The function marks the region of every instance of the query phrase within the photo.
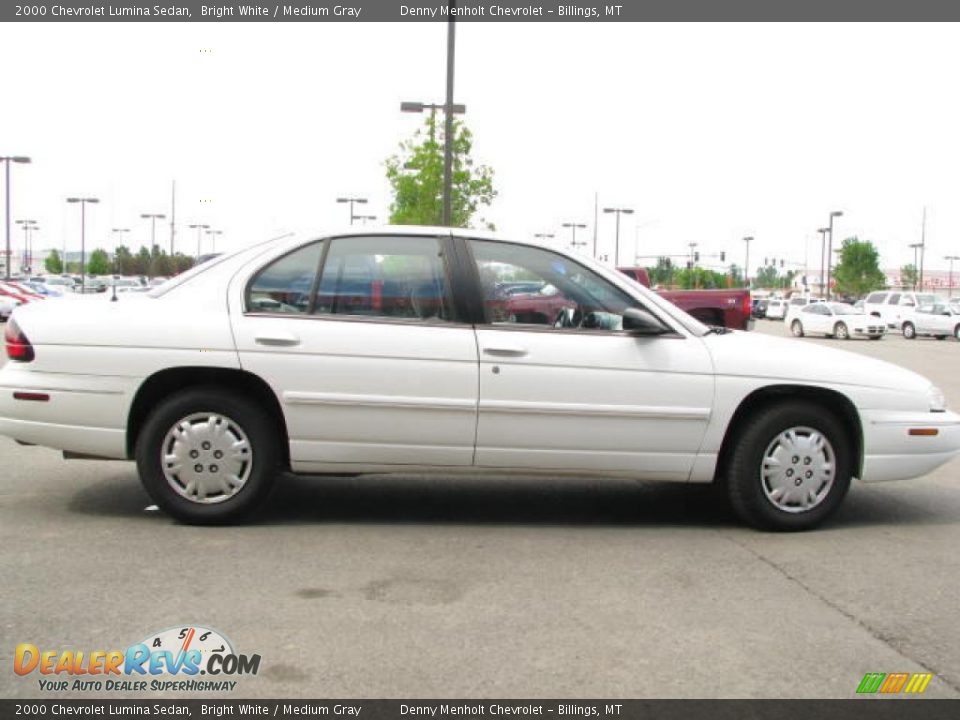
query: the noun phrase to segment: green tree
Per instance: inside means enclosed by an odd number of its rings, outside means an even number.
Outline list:
[[[151,252],[144,246],[142,245],[134,259],[133,268],[134,266],[134,274],[139,275],[148,275],[150,270],[151,262]]]
[[[196,259],[178,252],[171,258],[172,271],[175,275],[188,270],[193,267]]]
[[[426,117],[424,127],[417,131],[413,138],[401,143],[400,152],[386,160],[386,175],[394,194],[390,208],[390,223],[404,225],[440,225],[442,221],[443,169],[443,131],[434,112]],[[493,187],[493,169],[484,165],[475,165],[471,155],[473,142],[471,132],[460,120],[454,119],[451,221],[453,227],[467,227],[480,206],[489,206],[497,194]],[[492,224],[481,222],[492,230]]]
[[[674,284],[674,278],[676,269],[672,261],[669,257],[659,257],[655,266],[647,268],[650,281],[652,286],[669,286]]]
[[[136,274],[135,259],[128,247],[121,245],[116,248],[115,255],[117,271],[122,275],[132,275]]]
[[[59,274],[63,273],[63,263],[59,253],[56,249],[52,249],[49,255],[44,261],[44,266],[47,272],[51,274]]]
[[[901,283],[905,288],[908,287],[915,289],[918,283],[918,271],[915,265],[911,263],[900,268]]]
[[[778,274],[777,267],[768,265],[763,267],[758,268],[753,280],[754,287],[763,288],[777,288],[781,287],[781,280]]]
[[[90,275],[106,275],[112,273],[112,267],[109,256],[104,249],[96,248],[90,255],[87,265],[87,273]]]
[[[851,237],[844,240],[841,248],[840,259],[834,270],[835,289],[837,293],[855,296],[860,296],[885,286],[885,277],[879,266],[879,253],[870,241],[861,241],[856,237]]]

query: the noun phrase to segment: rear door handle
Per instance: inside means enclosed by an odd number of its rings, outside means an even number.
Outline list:
[[[290,333],[279,333],[275,334],[255,336],[255,342],[259,345],[274,347],[296,346],[300,344],[300,339],[296,336]]]
[[[528,351],[524,348],[516,346],[501,346],[499,347],[488,347],[484,348],[484,353],[488,355],[500,357],[523,357],[528,355]]]

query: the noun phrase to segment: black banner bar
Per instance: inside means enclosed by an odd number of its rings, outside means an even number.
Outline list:
[[[960,3],[937,0],[722,0],[613,0],[609,2],[543,2],[516,0],[456,0],[455,17],[459,22],[614,22],[637,21],[947,21],[960,19]],[[0,3],[0,22],[358,22],[449,21],[449,4],[444,0],[302,0],[291,2],[198,2],[194,0],[163,0],[159,2],[120,0],[101,2],[97,0],[26,0]]]
[[[329,718],[335,720],[441,720],[476,718],[487,720],[528,720],[541,718],[571,720],[598,718],[614,720],[952,720],[960,716],[960,700],[942,700],[863,698],[851,700],[556,700],[307,700],[301,699],[191,700],[0,700],[0,718],[99,718],[138,717],[191,718],[256,717],[295,720],[307,718]]]

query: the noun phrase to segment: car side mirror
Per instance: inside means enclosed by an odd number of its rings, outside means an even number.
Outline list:
[[[636,335],[661,335],[667,333],[668,329],[654,316],[647,311],[636,308],[628,308],[623,312],[622,323],[623,330]]]

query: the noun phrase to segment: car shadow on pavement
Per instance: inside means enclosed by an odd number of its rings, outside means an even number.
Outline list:
[[[672,526],[712,528],[741,527],[720,490],[712,486],[626,480],[565,478],[518,479],[507,476],[486,477],[454,476],[406,476],[318,477],[286,475],[277,479],[276,487],[263,508],[248,520],[255,525],[278,525],[328,523],[377,523],[646,526]],[[956,504],[915,503],[899,492],[877,493],[854,485],[840,510],[821,527],[837,530],[883,525],[938,525],[960,523]],[[77,491],[69,501],[69,511],[84,515],[127,518],[145,514],[169,523],[164,513],[146,509],[153,504],[132,472],[115,473]]]

